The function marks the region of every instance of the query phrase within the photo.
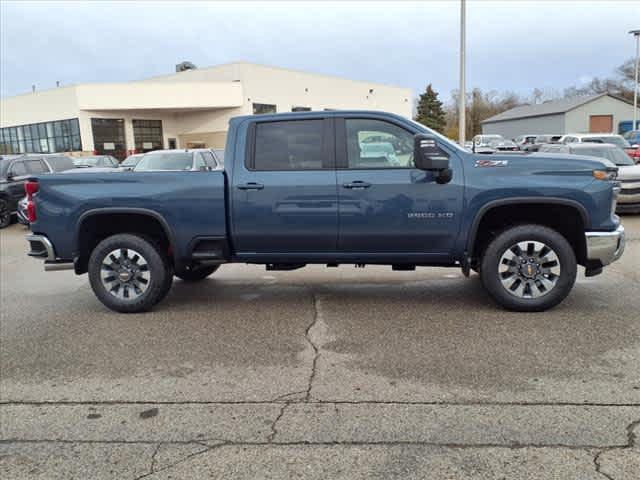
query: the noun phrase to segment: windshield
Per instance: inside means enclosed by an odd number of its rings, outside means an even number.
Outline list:
[[[144,155],[140,161],[133,170],[138,171],[163,170],[191,170],[192,166],[192,154],[187,152],[168,152],[164,153],[156,153]]]
[[[622,150],[618,148],[581,148],[575,150],[574,153],[581,155],[593,156],[609,160],[618,166],[630,166],[635,164],[628,155]]]
[[[140,161],[141,157],[142,156],[130,156],[125,159],[121,164],[121,166],[135,166]]]

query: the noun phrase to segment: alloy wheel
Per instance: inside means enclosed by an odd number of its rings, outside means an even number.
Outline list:
[[[112,251],[106,255],[102,262],[100,276],[101,281],[105,289],[112,295],[122,300],[134,300],[143,295],[149,285],[150,277],[150,273],[148,263],[140,253],[132,249],[126,248],[121,248]]]
[[[561,267],[558,256],[552,248],[540,241],[521,241],[508,248],[500,258],[498,272],[503,288],[516,298],[536,298],[546,295],[554,289],[560,277]]]

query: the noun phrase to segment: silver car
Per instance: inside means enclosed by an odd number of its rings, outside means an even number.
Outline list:
[[[629,155],[619,147],[613,144],[593,143],[585,142],[581,143],[558,144],[544,145],[540,148],[540,152],[563,153],[591,156],[607,159],[618,167],[618,178],[621,188],[617,201],[616,213],[640,213],[640,165],[636,165]]]
[[[209,149],[176,149],[172,150],[158,150],[145,154],[133,169],[134,172],[155,171],[209,171],[222,169],[222,165],[217,161],[213,152]]]

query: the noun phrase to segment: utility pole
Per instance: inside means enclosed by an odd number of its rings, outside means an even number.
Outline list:
[[[636,42],[635,74],[634,95],[634,104],[633,119],[632,130],[638,129],[637,121],[638,103],[639,78],[640,60],[640,30],[633,30],[628,33],[634,35]]]
[[[466,0],[461,0],[460,8],[460,77],[459,100],[459,140],[460,146],[464,148],[466,139],[466,98],[465,75],[465,69],[466,63],[465,59],[466,29]]]

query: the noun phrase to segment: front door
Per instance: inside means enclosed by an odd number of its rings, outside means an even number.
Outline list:
[[[433,173],[415,169],[413,162],[413,134],[403,126],[386,120],[371,118],[347,118],[337,121],[338,154],[337,163],[337,176],[339,196],[339,233],[338,250],[343,253],[388,254],[408,263],[447,255],[451,252],[459,229],[463,198],[463,177],[460,159],[449,146],[453,180],[446,184],[437,184]]]
[[[234,246],[239,255],[247,259],[260,257],[266,261],[270,258],[289,259],[300,253],[313,253],[326,254],[336,250],[338,220],[333,125],[332,119],[306,119],[257,122],[250,127],[245,162],[234,164],[232,183],[232,222]]]

